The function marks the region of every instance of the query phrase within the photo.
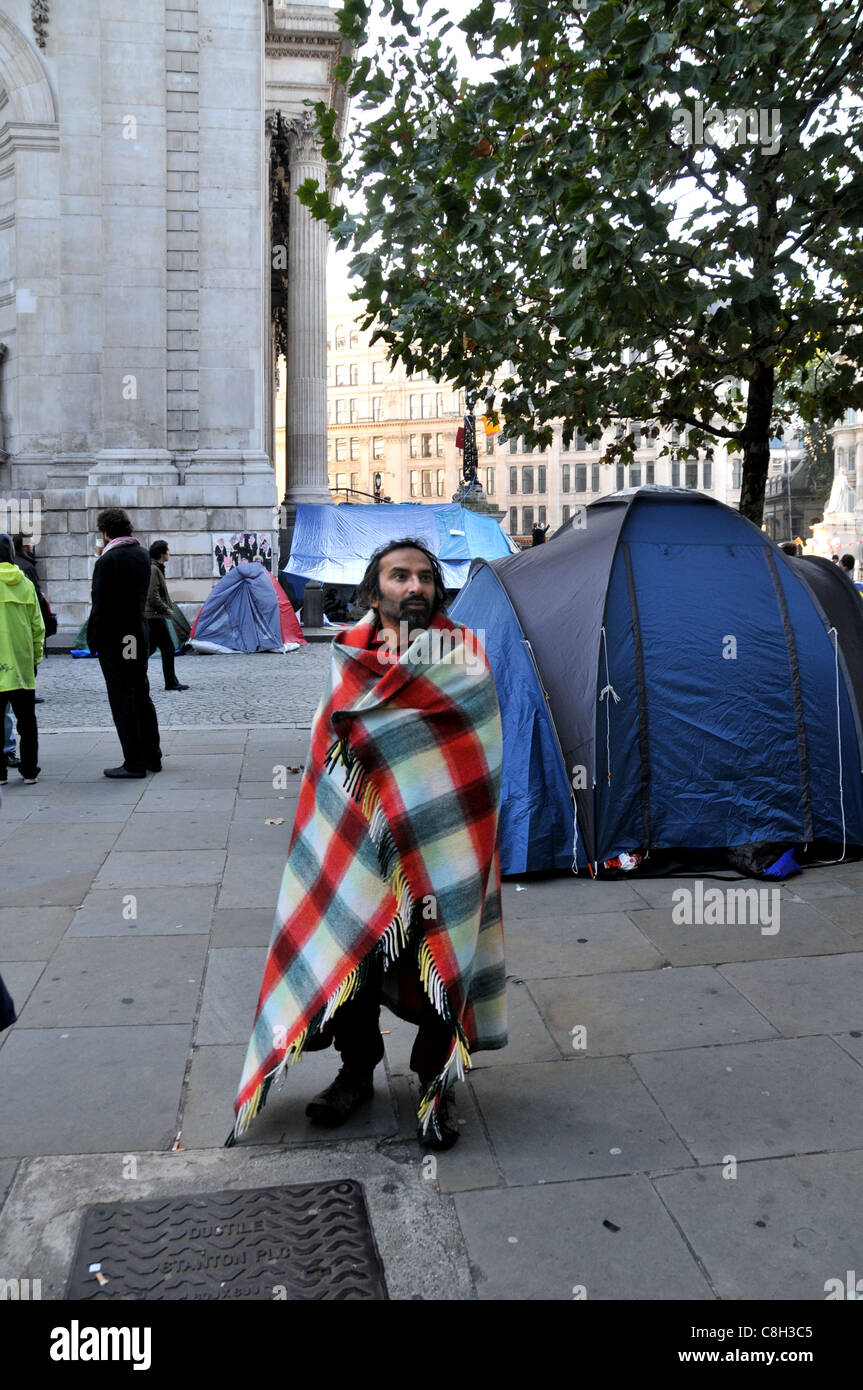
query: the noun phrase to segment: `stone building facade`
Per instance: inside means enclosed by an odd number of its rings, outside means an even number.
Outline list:
[[[75,627],[88,611],[97,511],[112,504],[127,507],[142,541],[163,535],[172,547],[172,590],[178,600],[196,606],[213,585],[212,538],[215,532],[268,531],[277,545],[278,501],[274,472],[274,338],[271,296],[273,174],[271,148],[276,111],[284,140],[280,176],[290,189],[324,165],[305,118],[304,98],[340,101],[333,70],[345,48],[329,6],[268,0],[141,0],[131,8],[120,0],[54,0],[50,6],[3,0],[0,33],[0,487],[0,525],[36,514],[45,590],[64,627]],[[303,323],[289,359],[290,390],[303,400],[303,436],[291,440],[289,467],[301,490],[326,489],[324,385],[326,232],[294,201],[285,254],[290,279],[289,312]],[[318,414],[304,407],[320,395]]]

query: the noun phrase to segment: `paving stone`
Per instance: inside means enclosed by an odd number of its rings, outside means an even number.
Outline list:
[[[664,964],[664,957],[638,929],[638,917],[644,913],[632,914],[632,920],[622,911],[572,913],[526,919],[514,918],[504,923],[506,964],[508,973],[528,980],[600,973],[625,969],[640,970],[654,968]]]
[[[42,874],[48,865],[66,867],[78,864],[88,865],[100,863],[112,847],[126,824],[125,818],[91,822],[85,818],[79,823],[68,823],[59,833],[55,824],[39,823],[34,814],[27,822],[26,829],[17,841],[0,851],[0,874],[5,880],[9,867],[24,864]]]
[[[561,1183],[538,1187],[456,1194],[454,1201],[468,1247],[479,1299],[499,1301],[572,1300],[575,1296],[589,1300],[709,1300],[713,1294],[674,1224],[645,1176],[628,1176],[601,1180]]]
[[[241,827],[251,826],[253,830],[263,826],[265,819],[275,817],[283,817],[286,824],[292,827],[298,802],[298,795],[274,792],[271,800],[257,797],[249,798],[236,798],[231,831]]]
[[[766,885],[758,881],[745,879],[733,874],[726,876],[720,871],[716,876],[706,876],[638,877],[627,882],[636,889],[643,906],[648,906],[653,909],[667,911],[669,921],[675,900],[672,895],[679,889],[683,889],[692,895],[696,891],[695,884],[702,881],[705,893],[708,888],[736,888],[761,887]]]
[[[67,933],[68,937],[105,937],[172,936],[182,934],[205,934],[209,931],[217,888],[213,885],[173,888],[140,888],[129,894],[119,888],[91,891],[73,917]],[[135,917],[123,915],[134,911]]]
[[[502,912],[504,923],[515,917],[546,918],[561,914],[595,913],[636,909],[645,906],[645,899],[628,883],[621,880],[595,881],[585,876],[564,876],[535,880],[512,878],[502,885]]]
[[[238,798],[248,800],[269,800],[274,794],[278,796],[279,792],[273,788],[272,779],[264,781],[260,780],[240,780],[238,787]],[[293,800],[285,790],[286,800]]]
[[[836,877],[826,878],[816,878],[805,872],[788,883],[788,891],[793,898],[805,901],[817,901],[822,898],[847,897],[854,893],[855,889],[844,882],[840,876],[841,866],[837,865],[833,871]]]
[[[98,866],[79,872],[68,869],[51,876],[44,870],[44,878],[36,870],[16,872],[13,883],[8,881],[14,876],[4,870],[0,873],[0,907],[17,907],[33,910],[57,906],[77,906],[82,901],[96,876]]]
[[[229,854],[227,858],[218,899],[218,908],[223,909],[265,908],[269,905],[274,911],[285,866],[285,850],[277,848],[266,854],[247,855],[240,853]]]
[[[204,990],[196,1037],[196,1047],[221,1044],[247,1044],[251,1034],[267,953],[265,948],[256,947],[217,948],[209,952]]]
[[[210,936],[210,945],[215,948],[230,947],[265,947],[269,945],[273,929],[275,914],[275,905],[269,908],[214,910],[212,917],[212,928]]]
[[[716,964],[737,961],[841,953],[849,951],[849,934],[809,905],[779,901],[779,931],[772,935],[763,934],[759,925],[675,925],[669,913],[662,909],[648,909],[628,914],[632,922],[662,953],[674,965]]]
[[[106,938],[66,938],[57,949],[19,1020],[18,1028],[70,1027],[184,1023],[193,1019],[200,989],[207,944],[201,936],[178,936],[172,939],[145,937],[131,941]]]
[[[189,765],[191,760],[184,758],[178,758],[175,763],[164,763],[162,772],[152,778],[163,791],[175,791],[199,788],[198,805],[201,801],[201,792],[211,793],[221,791],[225,793],[232,792],[236,789],[239,773],[226,766],[221,765],[221,759],[214,765],[199,769]]]
[[[0,956],[0,973],[11,996],[19,1019],[32,992],[45,968],[46,961],[16,961]]]
[[[143,850],[172,850],[224,849],[227,843],[231,812],[230,808],[211,812],[202,809],[198,814],[192,813],[171,820],[158,813],[134,812],[117,840],[116,848],[119,852]]]
[[[198,814],[204,806],[211,806],[216,812],[231,811],[236,803],[234,790],[222,789],[213,794],[192,789],[168,789],[159,775],[148,783],[137,808],[142,813],[158,813],[171,823],[189,814]]]
[[[374,1096],[370,1103],[359,1108],[344,1125],[330,1131],[311,1123],[305,1115],[305,1106],[333,1081],[340,1065],[339,1055],[332,1049],[308,1054],[286,1070],[283,1083],[271,1088],[266,1105],[241,1141],[241,1146],[276,1142],[288,1146],[394,1135],[398,1128],[384,1068],[376,1070]],[[246,1047],[204,1046],[195,1049],[190,1075],[187,1104],[183,1120],[183,1143],[188,1147],[217,1147],[223,1144],[231,1125],[234,1102],[242,1071]]]
[[[863,1067],[863,1030],[858,1029],[851,1033],[844,1033],[833,1035],[833,1040]]]
[[[36,912],[18,908],[0,908],[0,959],[23,961],[27,960],[42,961],[47,960],[63,936],[69,923],[73,921],[75,914],[72,907],[45,907]]]
[[[793,1037],[816,1033],[829,1033],[863,1028],[863,954],[853,953],[846,955],[725,965],[720,971],[782,1034]]]
[[[0,1206],[1,1208],[11,1187],[18,1165],[17,1159],[0,1159]]]
[[[282,825],[265,825],[267,817],[261,816],[254,822],[248,820],[232,826],[227,842],[228,856],[253,856],[272,855],[277,851],[281,854],[283,863],[286,857],[293,824],[293,816],[280,815],[269,819],[282,819]]]
[[[692,1160],[631,1066],[624,1059],[612,1058],[502,1067],[471,1073],[471,1084],[487,1128],[496,1157],[508,1184],[522,1184],[615,1174],[686,1165]]]
[[[220,850],[189,851],[175,850],[169,855],[153,851],[113,852],[107,857],[94,885],[98,890],[117,886],[125,892],[141,888],[214,884],[219,882],[225,861],[225,852]]]
[[[525,1062],[538,1062],[556,1060],[560,1057],[560,1049],[550,1033],[526,986],[521,982],[507,980],[508,1045],[502,1049],[477,1052],[475,1056],[475,1068],[509,1065]]]
[[[586,1027],[587,1055],[595,1057],[769,1037],[774,1036],[774,1028],[712,968],[701,966],[531,982],[529,989],[555,1039],[566,1054],[572,1048],[572,1028]]]
[[[836,1278],[845,1286],[849,1269],[862,1276],[860,1252],[863,1247],[863,1150],[749,1162],[738,1165],[736,1179],[722,1179],[722,1167],[672,1174],[655,1180],[656,1190],[704,1265],[720,1299],[756,1300],[765,1304],[792,1301],[823,1301],[831,1290],[826,1281]]]
[[[840,926],[856,940],[863,939],[863,904],[861,900],[862,887],[851,897],[833,897],[819,899],[817,905],[818,913]]]
[[[16,1025],[4,1048],[0,1079],[0,1113],[14,1117],[14,1123],[0,1127],[0,1156],[91,1153],[120,1155],[136,1150],[164,1150],[173,1140],[191,1030],[190,1025],[59,1029],[22,1028]]]
[[[633,1066],[699,1164],[716,1163],[733,1154],[739,1160],[832,1149],[863,1148],[863,1095],[859,1065],[828,1037],[777,1040],[653,1053],[632,1058]]]

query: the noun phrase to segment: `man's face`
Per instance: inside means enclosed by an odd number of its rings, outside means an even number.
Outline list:
[[[433,616],[435,605],[435,588],[434,575],[428,560],[422,552],[410,547],[405,547],[388,553],[380,562],[378,580],[379,599],[375,605],[382,623],[398,626],[401,621],[407,621],[412,627],[427,628]]]
[[[162,564],[166,564],[171,558],[170,550],[166,549],[160,558]]]

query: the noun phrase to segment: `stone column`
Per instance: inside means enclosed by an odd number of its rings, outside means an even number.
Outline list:
[[[326,369],[326,261],[329,235],[325,224],[312,218],[309,210],[291,196],[288,245],[289,300],[286,399],[286,487],[285,502],[289,510],[298,503],[331,503],[327,474]],[[310,176],[325,186],[326,165],[316,141],[310,115],[305,114],[285,122],[289,135],[291,193]]]

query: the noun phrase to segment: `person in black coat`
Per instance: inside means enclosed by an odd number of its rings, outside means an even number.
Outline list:
[[[156,712],[150,697],[148,677],[149,633],[145,607],[151,576],[150,555],[132,534],[132,524],[126,512],[116,507],[101,511],[96,522],[103,539],[103,547],[93,573],[92,606],[87,631],[88,646],[98,657],[105,680],[112,714],[124,755],[122,766],[103,769],[108,778],[144,778],[148,771],[161,771],[160,737]]]

